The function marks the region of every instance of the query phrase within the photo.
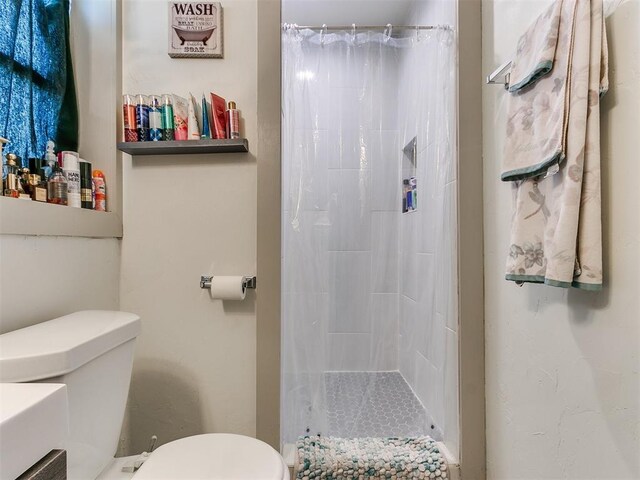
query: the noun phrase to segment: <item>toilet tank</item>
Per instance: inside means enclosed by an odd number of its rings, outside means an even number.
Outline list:
[[[67,453],[69,480],[93,480],[110,463],[116,451],[122,425],[131,376],[135,341],[140,331],[140,319],[136,314],[114,311],[81,311],[32,326],[0,335],[0,383],[30,382],[63,383],[67,385],[69,408],[70,437]]]

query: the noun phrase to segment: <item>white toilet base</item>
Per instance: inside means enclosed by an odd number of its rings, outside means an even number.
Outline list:
[[[123,467],[134,462],[138,455],[133,455],[133,456],[114,458],[112,462],[106,467],[96,479],[97,480],[129,480],[133,479],[134,473],[122,472]]]

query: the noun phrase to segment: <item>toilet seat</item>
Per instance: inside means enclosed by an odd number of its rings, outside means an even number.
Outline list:
[[[205,434],[187,437],[165,444],[155,450],[136,473],[133,480],[289,480],[289,475],[281,456],[272,447],[261,441],[250,437],[232,434]]]

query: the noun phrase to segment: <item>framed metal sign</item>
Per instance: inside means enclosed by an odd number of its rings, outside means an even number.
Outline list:
[[[223,58],[223,17],[221,4],[217,2],[187,2],[169,1],[169,38],[168,53],[171,58]]]

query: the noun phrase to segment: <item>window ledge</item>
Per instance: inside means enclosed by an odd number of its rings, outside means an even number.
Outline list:
[[[100,212],[84,209],[68,207],[32,201],[4,197],[0,197],[0,234],[15,235],[90,237],[95,238],[121,238],[123,230],[122,221],[119,215],[113,212]]]

